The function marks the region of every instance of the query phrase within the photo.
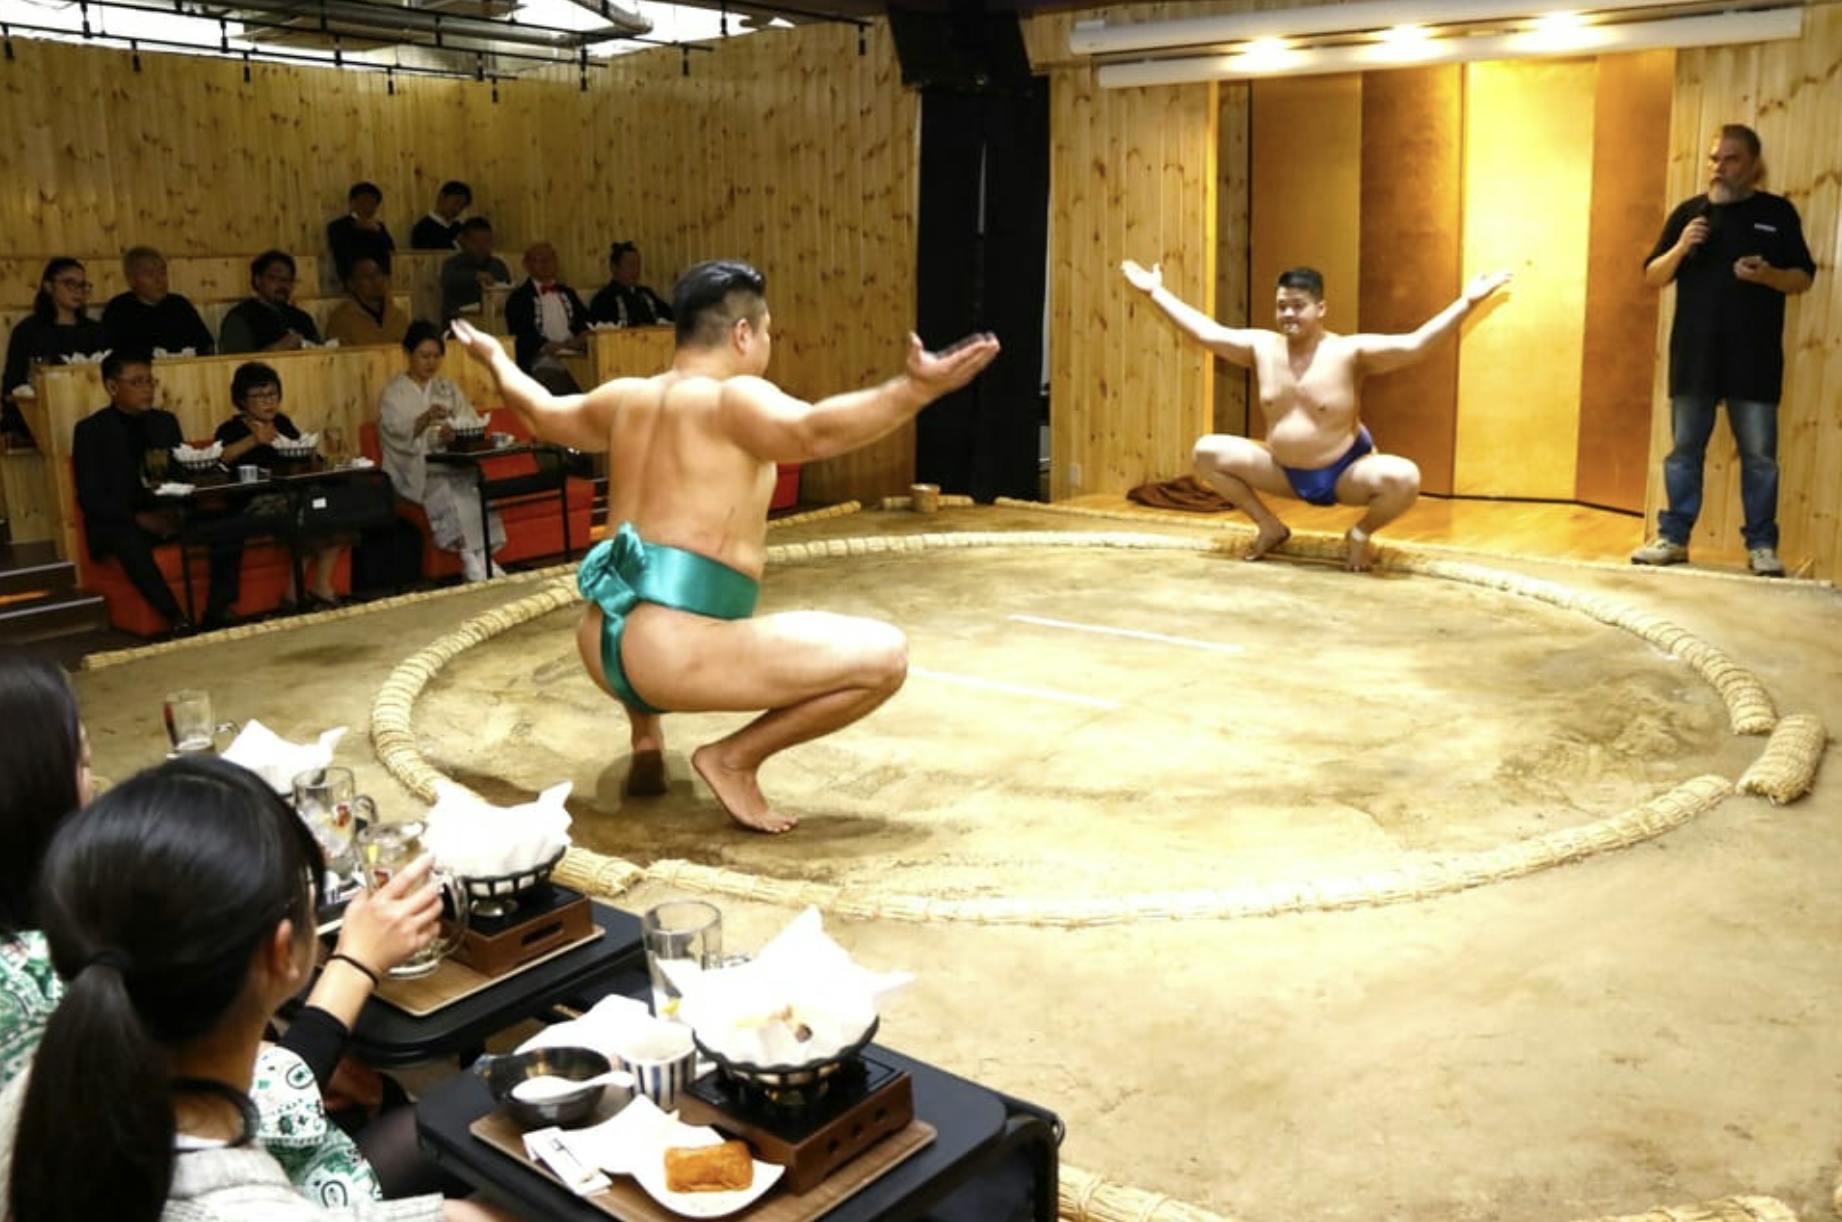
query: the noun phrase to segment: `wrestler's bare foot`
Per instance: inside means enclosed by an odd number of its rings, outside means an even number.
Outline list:
[[[1346,570],[1352,572],[1366,572],[1370,570],[1373,562],[1373,545],[1370,537],[1358,529],[1353,527],[1346,533],[1347,549],[1345,565]]]
[[[624,791],[627,796],[636,797],[661,796],[669,791],[663,750],[655,747],[646,749],[637,748],[633,751]]]
[[[708,744],[695,750],[691,758],[692,766],[710,787],[728,814],[739,823],[751,829],[774,834],[790,831],[798,822],[797,818],[779,814],[771,810],[759,788],[756,769],[730,767],[722,761],[719,744]]]
[[[1245,556],[1246,560],[1252,561],[1259,560],[1285,543],[1291,535],[1290,528],[1276,520],[1270,525],[1260,527],[1255,540]]]

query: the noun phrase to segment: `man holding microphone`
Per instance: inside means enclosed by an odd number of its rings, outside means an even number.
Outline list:
[[[1758,134],[1742,124],[1724,125],[1709,154],[1708,191],[1675,207],[1644,267],[1645,282],[1660,289],[1674,280],[1678,290],[1670,343],[1669,385],[1673,446],[1663,463],[1667,508],[1659,514],[1656,538],[1632,554],[1632,563],[1650,565],[1680,564],[1688,559],[1688,541],[1701,507],[1705,452],[1714,424],[1717,404],[1724,400],[1741,461],[1743,534],[1752,574],[1780,578],[1786,571],[1777,554],[1777,410],[1782,388],[1784,299],[1810,289],[1816,268],[1804,239],[1797,210],[1786,198],[1756,189],[1763,174]]]

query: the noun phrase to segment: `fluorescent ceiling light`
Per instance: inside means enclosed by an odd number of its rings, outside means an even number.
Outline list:
[[[1109,23],[1096,21],[1078,22],[1070,33],[1069,48],[1076,55],[1108,55],[1134,51],[1234,44],[1270,37],[1301,38],[1334,33],[1367,33],[1410,24],[1433,26],[1521,20],[1578,8],[1582,0],[1355,0],[1349,3],[1331,3],[1279,10],[1247,11],[1181,20]],[[1598,13],[1657,7],[1662,0],[1590,0],[1589,7]]]
[[[1290,49],[1285,66],[1253,68],[1243,52],[1100,65],[1096,76],[1101,87],[1114,88],[1246,79],[1278,75],[1314,75],[1388,68],[1401,65],[1391,44],[1372,40],[1362,44]],[[1690,47],[1795,39],[1802,34],[1803,8],[1797,7],[1621,24],[1581,25],[1573,33],[1595,52],[1621,52],[1663,47]],[[1412,62],[1422,64],[1518,59],[1579,52],[1583,46],[1553,47],[1551,35],[1540,30],[1515,33],[1430,39]]]

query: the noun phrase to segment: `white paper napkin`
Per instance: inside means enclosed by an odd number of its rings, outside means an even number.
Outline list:
[[[196,349],[192,346],[187,346],[175,351],[169,351],[157,346],[152,349],[155,359],[187,358],[196,357]]]
[[[699,1149],[720,1144],[726,1139],[713,1127],[687,1125],[674,1113],[662,1112],[650,1098],[636,1094],[630,1103],[610,1119],[594,1126],[570,1131],[556,1130],[556,1140],[577,1163],[613,1174],[631,1175],[654,1200],[673,1212],[689,1217],[714,1218],[736,1212],[762,1196],[777,1183],[785,1169],[753,1159],[753,1177],[749,1189],[730,1192],[671,1192],[666,1186],[664,1155],[669,1148]]]
[[[220,460],[223,449],[223,443],[214,441],[209,447],[196,447],[183,443],[172,448],[172,453],[176,459],[182,463],[200,463]]]
[[[23,383],[13,388],[11,394],[12,398],[17,398],[36,399],[36,393],[33,387],[28,383]]]
[[[518,1046],[515,1052],[524,1053],[544,1048],[569,1047],[589,1048],[618,1063],[618,1048],[629,1046],[655,1026],[663,1025],[681,1031],[682,1027],[654,1018],[644,1002],[611,993],[578,1018],[547,1026]]]
[[[187,483],[172,481],[160,483],[154,490],[155,495],[165,497],[183,497],[191,495],[195,490],[195,486]]]
[[[818,909],[808,907],[749,962],[733,968],[687,973],[683,980],[673,979],[683,995],[677,1018],[691,1025],[704,1046],[730,1060],[753,1065],[805,1065],[830,1058],[860,1039],[876,1019],[882,1000],[914,979],[910,972],[878,973],[856,964],[845,949],[824,933]]]
[[[348,729],[342,726],[324,731],[314,743],[296,743],[283,739],[259,721],[252,719],[246,724],[233,741],[222,753],[222,758],[257,772],[278,794],[291,795],[293,778],[301,772],[328,767],[331,762],[335,748]]]
[[[82,354],[78,353],[66,354],[61,358],[64,363],[68,365],[95,364],[99,363],[111,353],[112,349],[105,349],[92,354]]]
[[[460,876],[472,878],[495,878],[528,870],[546,862],[571,843],[568,830],[572,820],[563,807],[573,785],[565,781],[542,792],[535,801],[512,807],[498,807],[459,787],[446,788],[426,816],[425,844],[442,864]]]
[[[348,464],[352,469],[371,469],[376,465],[372,460],[367,457],[360,455],[351,459]]]

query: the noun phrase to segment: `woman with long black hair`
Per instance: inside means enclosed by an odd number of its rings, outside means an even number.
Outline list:
[[[480,1206],[429,1195],[390,1202],[360,1197],[334,1208],[305,1199],[273,1156],[254,1143],[261,1120],[250,1093],[265,1029],[274,1010],[303,987],[314,965],[314,885],[324,868],[319,849],[303,822],[255,774],[215,759],[180,758],[126,781],[58,828],[40,874],[39,913],[52,962],[67,986],[28,1070],[0,1094],[0,1169],[10,1222],[61,1222],[105,1218],[127,1222],[239,1222],[243,1219],[494,1219],[504,1216]]]
[[[43,271],[31,314],[15,326],[8,342],[4,368],[0,372],[0,395],[5,397],[4,415],[0,417],[0,430],[29,441],[30,433],[12,398],[16,388],[30,384],[34,362],[54,362],[68,355],[97,353],[109,346],[101,323],[88,317],[86,309],[91,288],[82,263],[72,257],[51,258]]]

